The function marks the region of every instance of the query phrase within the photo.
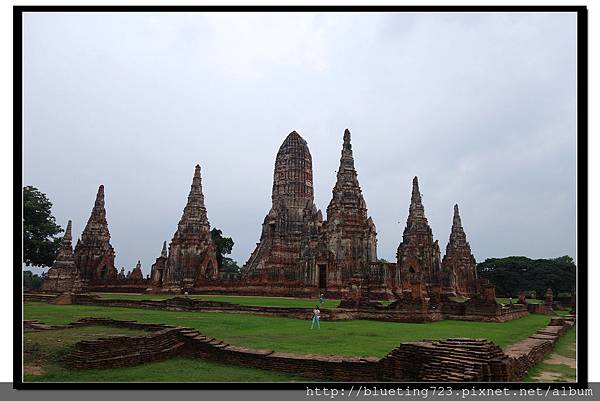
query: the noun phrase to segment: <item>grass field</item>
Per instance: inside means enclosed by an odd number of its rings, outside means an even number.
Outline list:
[[[66,323],[90,316],[169,324],[196,328],[203,334],[221,339],[232,344],[255,348],[272,349],[277,351],[310,354],[361,356],[383,356],[404,341],[458,337],[485,338],[493,341],[501,347],[524,339],[548,323],[550,317],[542,315],[532,315],[505,323],[494,323],[451,321],[443,321],[431,323],[400,323],[362,320],[329,322],[322,321],[321,330],[310,330],[310,320],[306,320],[239,314],[200,312],[187,312],[113,307],[107,308],[77,305],[54,305],[43,303],[26,303],[24,309],[25,318],[52,324]]]
[[[526,298],[526,302],[529,304],[540,304],[544,301],[538,299],[534,299]],[[510,299],[508,298],[496,298],[497,303],[508,304],[510,303]],[[517,302],[518,300],[518,298],[513,298],[512,301],[513,304]]]
[[[76,342],[118,334],[135,335],[148,334],[144,331],[102,326],[90,326],[63,330],[54,330],[38,332],[25,332],[24,337],[24,381],[29,382],[132,382],[139,381],[158,382],[162,381],[177,382],[186,382],[209,381],[217,382],[228,381],[254,382],[289,381],[306,381],[301,377],[256,369],[242,368],[194,359],[177,358],[165,361],[151,363],[125,368],[72,370],[67,368],[61,363],[61,359],[70,351]]]

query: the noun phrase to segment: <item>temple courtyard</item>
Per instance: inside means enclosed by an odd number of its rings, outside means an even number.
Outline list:
[[[204,336],[237,347],[254,350],[269,350],[283,354],[305,355],[309,358],[327,356],[364,358],[372,362],[377,358],[383,358],[402,343],[429,340],[460,338],[487,339],[503,349],[534,336],[550,324],[551,315],[534,314],[501,323],[449,320],[424,323],[406,323],[366,320],[321,321],[321,330],[310,329],[310,315],[306,319],[269,316],[244,313],[210,311],[206,312],[72,304],[65,305],[26,301],[24,305],[24,319],[50,325],[64,325],[88,318],[110,318],[116,321],[134,321],[144,324],[159,324],[196,330]],[[100,339],[143,336],[146,332],[136,329],[93,324],[61,330],[24,331],[24,381],[70,381],[94,382],[103,381],[236,382],[327,381],[328,377],[318,379],[299,374],[247,367],[212,360],[175,355],[162,361],[152,361],[120,367],[75,369],[64,364],[65,357],[76,348],[76,343]],[[524,377],[524,381],[570,381],[575,379],[575,329],[571,328],[556,343],[552,351]],[[317,300],[292,298],[194,295],[189,298],[227,302],[249,306],[312,308]],[[101,298],[120,299],[145,299],[160,300],[170,297],[163,294],[98,294]],[[322,309],[337,308],[340,300],[325,300]],[[556,311],[557,315],[566,315],[566,311]]]

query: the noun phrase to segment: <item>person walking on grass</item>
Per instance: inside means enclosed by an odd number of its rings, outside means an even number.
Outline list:
[[[320,293],[319,302],[320,300],[320,305],[321,305],[325,302],[325,298],[323,293]]]
[[[320,329],[320,310],[318,305],[315,305],[315,309],[313,309],[313,311],[311,327],[310,329],[312,330],[316,322],[317,329]]]

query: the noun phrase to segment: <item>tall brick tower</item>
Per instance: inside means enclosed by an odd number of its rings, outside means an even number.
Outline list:
[[[438,242],[433,240],[433,235],[424,211],[421,194],[419,188],[418,178],[415,175],[413,182],[411,201],[406,226],[403,233],[403,238],[398,248],[397,255],[397,265],[400,272],[400,278],[403,291],[411,288],[411,282],[420,282],[424,288],[429,284],[439,284],[440,260],[440,252]]]
[[[317,209],[314,203],[312,159],[307,142],[294,130],[287,137],[282,144],[276,156],[272,192],[272,206],[264,220],[259,243],[242,269],[242,277],[247,280],[262,284],[267,283],[282,284],[286,282],[305,281],[306,269],[299,265],[301,256],[312,240],[317,240],[318,228],[322,222],[322,214]]]
[[[200,166],[196,165],[194,174],[187,202],[175,233],[169,246],[168,257],[163,275],[163,288],[172,291],[179,291],[190,289],[199,284],[218,278],[218,267],[216,257],[216,248],[212,240],[210,232],[210,226],[207,216],[207,212],[204,202],[204,196],[202,191],[201,172]]]
[[[327,209],[327,220],[323,225],[323,230],[322,240],[325,244],[328,251],[328,260],[319,260],[317,269],[327,269],[325,286],[320,282],[320,287],[325,287],[328,292],[339,291],[345,287],[349,287],[349,282],[354,274],[369,274],[369,264],[377,261],[377,248],[376,230],[373,220],[369,217],[366,203],[359,184],[355,167],[351,141],[351,132],[346,129],[343,136],[343,142],[339,168],[337,172],[337,179],[332,192],[332,198]],[[319,274],[322,281],[323,274]]]
[[[465,234],[460,217],[458,205],[454,205],[453,223],[450,236],[442,262],[442,271],[441,275],[442,289],[449,294],[453,292],[457,295],[469,297],[475,295],[477,288],[477,279],[476,262]]]
[[[110,280],[117,278],[117,270],[114,265],[115,253],[110,241],[110,235],[106,215],[105,205],[104,186],[100,184],[97,194],[94,206],[89,219],[82,234],[75,247],[74,255],[76,264],[83,278],[87,280]]]

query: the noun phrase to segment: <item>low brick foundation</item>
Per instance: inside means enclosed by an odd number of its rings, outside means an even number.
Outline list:
[[[502,322],[520,318],[528,314],[524,305],[500,306],[490,307],[483,311],[472,310],[467,314],[464,307],[457,302],[449,302],[437,305],[426,305],[419,307],[412,305],[392,305],[385,307],[370,309],[348,309],[338,308],[321,310],[321,319],[330,321],[362,319],[395,322],[415,323],[439,321],[444,319],[477,321]],[[120,307],[158,309],[167,310],[249,314],[304,319],[310,319],[312,312],[311,308],[240,305],[235,303],[206,300],[199,300],[181,296],[163,300],[137,300],[101,298],[87,294],[72,294],[68,297],[64,294],[59,296],[54,295],[51,302],[56,302],[60,299],[63,304],[68,300],[74,304],[107,307]]]
[[[185,355],[188,350],[182,337],[189,333],[198,334],[197,330],[177,327],[164,329],[145,336],[115,336],[94,340],[82,341],[76,344],[75,350],[64,359],[64,363],[71,368],[83,369],[92,368],[109,368],[124,367],[144,363],[168,359],[175,356]]]
[[[122,321],[104,318],[85,318],[67,325],[45,325],[38,322],[24,321],[25,330],[52,330],[89,325],[106,325],[150,331],[148,336],[116,336],[78,343],[73,351],[63,360],[70,368],[108,368],[129,366],[179,356],[195,357],[231,365],[284,372],[324,381],[347,381],[360,382],[383,381],[423,381],[452,382],[456,381],[493,382],[517,381],[523,378],[529,369],[546,355],[560,336],[574,325],[574,317],[553,318],[550,324],[526,339],[507,347],[504,351],[492,342],[481,339],[458,338],[442,340],[429,340],[402,343],[383,358],[369,357],[350,357],[295,354],[248,348],[228,344],[216,339],[204,336],[195,329],[129,321]]]
[[[552,306],[545,304],[527,304],[527,310],[531,313],[550,315],[554,315],[556,314],[553,309]]]

